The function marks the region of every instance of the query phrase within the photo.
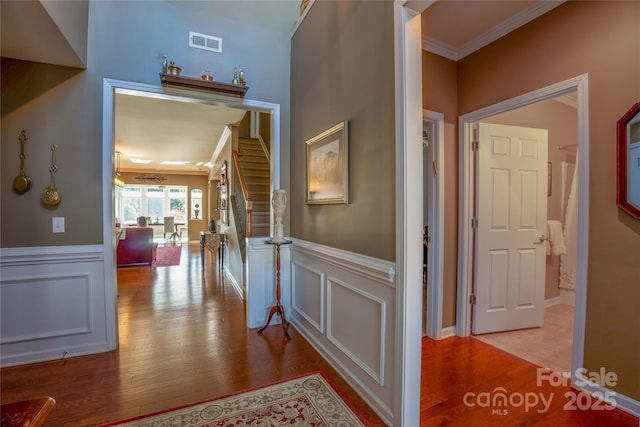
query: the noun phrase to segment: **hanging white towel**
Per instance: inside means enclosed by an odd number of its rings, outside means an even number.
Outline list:
[[[555,256],[567,253],[563,235],[562,224],[557,220],[548,220],[547,223],[548,243],[547,248],[547,255],[555,255]]]

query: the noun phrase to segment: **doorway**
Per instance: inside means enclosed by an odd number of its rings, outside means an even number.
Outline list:
[[[442,339],[443,269],[443,262],[442,255],[444,248],[444,148],[444,114],[428,110],[423,110],[423,136],[422,140],[423,162],[423,269],[423,335],[435,339]]]
[[[280,105],[241,98],[236,98],[203,92],[183,90],[123,81],[103,79],[103,137],[102,152],[103,162],[102,167],[103,195],[103,240],[105,244],[104,257],[105,273],[105,310],[107,314],[106,325],[107,333],[110,342],[118,343],[117,318],[117,280],[115,256],[116,240],[114,229],[115,221],[113,174],[116,162],[114,147],[114,114],[116,93],[130,93],[159,98],[178,100],[182,102],[198,104],[220,105],[232,108],[268,113],[271,118],[271,139],[270,178],[273,188],[280,188]]]
[[[588,232],[588,190],[589,186],[588,173],[588,76],[583,75],[500,103],[462,116],[459,123],[460,147],[460,182],[458,284],[457,318],[456,333],[462,336],[471,335],[472,306],[475,287],[475,232],[473,226],[476,205],[474,156],[473,145],[473,125],[496,115],[512,111],[575,92],[576,96],[578,157],[580,165],[577,176],[578,188],[578,219],[576,259],[576,280],[575,303],[571,366],[575,368],[581,366],[583,357],[585,313],[586,307],[586,263]],[[575,380],[575,372],[572,372],[572,379]]]

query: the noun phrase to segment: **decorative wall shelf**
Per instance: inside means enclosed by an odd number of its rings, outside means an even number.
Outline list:
[[[205,91],[238,97],[244,97],[249,87],[223,83],[214,81],[209,81],[197,78],[178,76],[164,73],[160,73],[161,82],[163,86],[171,86]]]

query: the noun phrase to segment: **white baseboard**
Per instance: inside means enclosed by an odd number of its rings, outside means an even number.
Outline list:
[[[225,278],[230,281],[234,289],[244,301],[245,298],[244,292],[242,286],[242,285],[238,283],[236,279],[228,268],[227,266],[223,267],[223,272],[224,278]]]
[[[615,401],[615,407],[634,416],[640,417],[640,402],[627,396],[617,393],[612,390],[600,385],[590,382],[582,387],[575,387],[590,394],[595,394],[595,397],[609,396],[612,401]],[[583,382],[588,382],[584,377],[580,378]],[[639,421],[639,427],[640,425],[640,419]]]
[[[556,305],[561,303],[561,299],[560,296],[555,297],[544,300],[544,306],[545,308]]]
[[[566,305],[575,306],[575,300],[576,294],[575,290],[564,289],[560,289],[560,303]]]
[[[445,328],[443,328],[441,334],[441,339],[446,338],[453,336],[455,336],[455,325]]]

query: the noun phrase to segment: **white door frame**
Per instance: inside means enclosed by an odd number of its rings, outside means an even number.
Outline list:
[[[577,90],[578,154],[579,169],[578,174],[578,229],[575,309],[572,360],[572,380],[575,381],[575,369],[583,365],[586,307],[589,222],[589,144],[588,75],[584,74],[576,77],[460,116],[459,121],[459,222],[458,258],[456,335],[469,336],[471,332],[471,313],[470,296],[472,292],[473,262],[474,250],[471,223],[473,216],[475,180],[473,164],[474,158],[471,147],[473,137],[472,124],[485,118],[563,95]]]
[[[396,231],[396,268],[397,274],[395,294],[395,352],[393,420],[392,426],[419,426],[420,408],[420,383],[423,305],[422,292],[422,232],[423,226],[422,203],[422,70],[421,21],[419,13],[427,6],[422,2],[414,2],[410,5],[404,0],[395,0],[394,5],[394,40],[395,100],[396,124],[395,129]]]
[[[202,103],[270,113],[272,122],[271,129],[272,152],[271,159],[271,177],[272,188],[280,188],[280,105],[271,103],[241,98],[236,98],[197,91],[192,91],[132,82],[109,79],[103,79],[103,86],[102,178],[103,220],[104,270],[106,323],[108,344],[115,348],[118,344],[116,283],[115,244],[114,223],[115,225],[113,183],[114,159],[114,126],[115,96],[116,92],[136,94],[143,91],[147,96],[193,103]]]
[[[426,165],[423,171],[424,175],[434,172],[429,191],[429,210],[428,214],[431,243],[429,247],[427,279],[426,336],[435,339],[442,339],[443,271],[444,231],[443,225],[444,221],[444,114],[424,109],[423,114],[423,120],[432,122],[434,138],[429,137],[429,144],[433,165]]]

